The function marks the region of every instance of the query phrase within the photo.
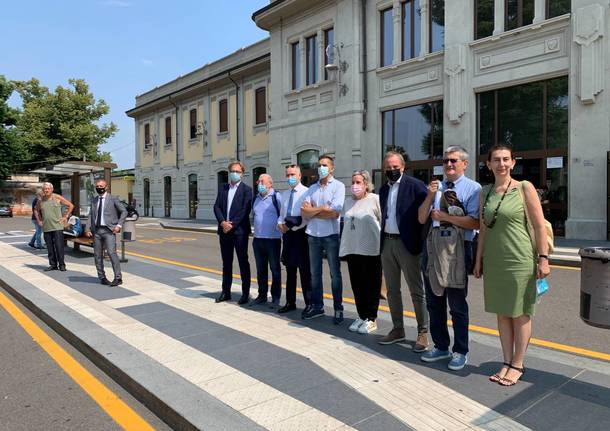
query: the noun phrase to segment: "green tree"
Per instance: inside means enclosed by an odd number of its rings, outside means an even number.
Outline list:
[[[99,124],[99,120],[109,112],[109,107],[103,99],[96,100],[85,81],[80,79],[69,79],[69,88],[58,86],[53,93],[40,84],[38,80],[32,79],[28,81],[16,82],[16,88],[23,101],[22,113],[17,124],[20,142],[28,149],[29,168],[33,169],[42,166],[69,160],[80,160],[84,158],[91,161],[112,161],[109,153],[99,152],[99,147],[115,134],[118,129],[114,123]]]
[[[14,84],[0,74],[0,182],[15,171],[15,166],[19,164],[25,157],[25,152],[18,139],[16,125],[19,115],[19,111],[10,107],[7,102],[14,90]]]

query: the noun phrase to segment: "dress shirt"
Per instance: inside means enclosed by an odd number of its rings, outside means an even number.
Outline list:
[[[229,188],[227,202],[227,210],[226,214],[227,220],[230,220],[229,217],[231,206],[236,192],[241,182],[242,181],[240,181],[235,184],[229,183]]]
[[[333,210],[340,214],[342,212],[345,199],[345,186],[341,181],[337,180],[333,177],[329,177],[326,185],[322,186],[319,181],[310,187],[303,200],[310,203],[313,207],[317,207],[327,205]],[[308,235],[316,237],[326,237],[340,232],[340,216],[335,219],[329,219],[313,218],[309,219],[306,231]]]
[[[479,218],[479,209],[481,186],[478,182],[472,180],[463,175],[455,181],[452,190],[454,190],[458,198],[462,203],[465,209],[466,215],[478,220]],[[440,209],[441,194],[448,189],[448,180],[443,180],[442,184],[443,186],[442,191],[438,191],[435,196],[433,208],[436,209]],[[473,230],[464,230],[464,240],[468,241],[472,241],[475,231]],[[440,222],[434,220],[432,226],[436,227],[440,226]]]
[[[394,234],[399,234],[398,221],[396,216],[397,198],[402,177],[402,174],[399,179],[392,184],[390,186],[387,203],[387,218],[385,224],[385,233]]]
[[[301,215],[301,207],[308,188],[299,182],[293,189],[288,189],[281,193],[282,199],[282,205],[280,215],[277,220],[277,224],[284,224],[284,220],[288,211],[287,206],[292,192],[294,189],[293,201],[291,211],[291,216],[296,217]],[[292,230],[297,230],[301,228],[307,224],[307,219],[303,218],[302,224],[300,226],[296,226],[292,227]]]
[[[257,193],[253,206],[254,228],[254,238],[277,239],[281,238],[281,233],[277,227],[277,221],[278,219],[277,210],[273,203],[273,197],[275,194],[278,205],[281,209],[282,202],[282,198],[280,194],[276,194],[275,189],[270,189],[264,197]]]
[[[98,195],[98,208],[95,208],[97,209],[99,215],[99,206],[101,201],[102,208],[101,211],[101,215],[99,223],[100,225],[105,227],[106,225],[104,218],[104,211],[108,195],[106,191],[103,195]]]

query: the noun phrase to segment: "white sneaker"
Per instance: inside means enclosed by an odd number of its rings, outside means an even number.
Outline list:
[[[349,326],[348,330],[352,332],[356,332],[358,331],[360,327],[364,322],[363,320],[358,318]]]
[[[363,334],[367,334],[377,330],[377,323],[374,321],[367,319],[366,319],[358,329],[358,333]]]

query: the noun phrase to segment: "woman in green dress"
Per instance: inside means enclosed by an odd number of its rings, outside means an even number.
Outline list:
[[[476,278],[484,277],[484,293],[485,311],[497,314],[498,327],[504,360],[503,367],[489,379],[504,386],[513,386],[525,372],[523,365],[525,353],[531,336],[531,318],[534,313],[536,297],[536,279],[544,278],[549,274],[548,249],[542,208],[535,189],[532,184],[526,181],[519,182],[510,177],[515,164],[511,146],[498,143],[489,150],[487,166],[494,173],[495,183],[482,188],[480,209],[481,213],[480,233],[474,272]],[[532,245],[527,226],[528,213],[536,235],[536,251]]]

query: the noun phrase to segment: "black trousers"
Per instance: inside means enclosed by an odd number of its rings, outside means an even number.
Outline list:
[[[44,232],[44,239],[46,243],[48,255],[49,263],[50,267],[60,268],[65,267],[64,254],[64,239],[63,230],[58,230],[56,231]]]
[[[227,234],[219,233],[219,239],[221,251],[221,255],[223,262],[223,270],[222,291],[226,294],[230,296],[231,292],[233,265],[233,254],[235,250],[237,256],[239,265],[242,284],[242,295],[249,295],[251,279],[251,271],[248,259],[248,234],[236,235],[232,233]]]
[[[377,316],[381,286],[382,274],[381,260],[380,256],[370,256],[351,254],[346,256],[351,284],[356,304],[357,311],[360,319],[376,320]]]
[[[297,274],[297,269],[299,271],[302,292],[305,304],[310,306],[311,300],[311,273],[309,264],[299,266],[286,266],[287,277],[286,280],[286,303],[292,305],[296,304]]]

